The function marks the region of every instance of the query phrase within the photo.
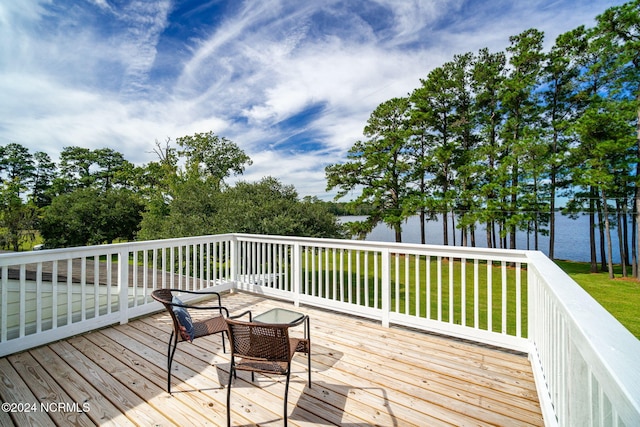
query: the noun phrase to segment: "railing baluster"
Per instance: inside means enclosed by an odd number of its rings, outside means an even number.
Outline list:
[[[493,286],[492,279],[492,261],[487,261],[487,331],[493,331],[492,322],[492,317],[493,312],[492,305],[492,290]]]
[[[19,280],[20,287],[19,290],[19,337],[24,337],[26,332],[26,267],[25,263],[20,265]]]
[[[80,318],[82,322],[86,320],[86,257],[80,257],[81,267],[80,279],[81,307],[81,314]]]
[[[356,253],[356,271],[357,269],[356,276],[356,304],[359,305],[361,304],[361,291],[362,283],[361,260],[361,255],[362,251],[358,250]]]
[[[379,270],[379,258],[382,254],[378,252],[375,252],[374,259],[374,303],[373,308],[376,309],[380,308],[379,297],[380,297],[379,292],[380,282],[379,284],[380,279]]]
[[[348,303],[352,303],[352,289],[353,285],[352,270],[353,272],[352,265],[352,256],[353,250],[349,249],[348,252],[348,278],[347,301]]]
[[[323,277],[324,275],[323,284],[323,292],[325,293],[320,296],[329,299],[331,298],[330,291],[330,279],[331,275],[330,273],[329,252],[329,248],[322,248],[324,255],[324,266]]]
[[[474,319],[474,328],[479,330],[480,326],[479,299],[479,259],[474,259],[474,299],[473,303]]]
[[[338,295],[337,291],[338,287],[338,270],[336,248],[332,248],[332,269],[333,273],[332,280],[332,300],[338,300]]]
[[[371,252],[369,251],[365,251],[365,255],[364,276],[364,301],[363,305],[367,307],[371,306],[370,305],[369,296],[369,260]]]
[[[420,257],[421,256],[417,255],[414,257],[415,279],[415,316],[420,318],[421,310],[420,305],[421,301],[421,297],[420,274]]]
[[[431,320],[431,261],[431,256],[427,254],[426,258],[426,262],[425,277],[426,287],[425,291],[426,295],[426,318]]]
[[[507,332],[507,295],[507,264],[505,261],[501,261],[502,285],[502,319],[501,332],[506,335]]]
[[[100,315],[100,256],[94,256],[93,259],[93,317],[96,318]]]
[[[400,261],[398,252],[394,252],[395,278],[394,283],[395,291],[395,312],[400,314]]]
[[[467,320],[466,316],[467,308],[466,310],[467,302],[467,297],[466,288],[467,284],[466,277],[466,270],[467,258],[460,258],[461,275],[460,273],[461,278],[460,282],[461,290],[461,299],[460,304],[461,316],[461,320],[460,324],[463,326],[467,326]]]
[[[455,324],[454,317],[455,300],[454,287],[454,258],[450,256],[449,261],[449,266],[448,270],[449,276],[449,318],[449,324]]]
[[[409,266],[410,262],[410,257],[408,254],[404,254],[405,261],[404,265],[405,275],[404,282],[405,280],[404,289],[404,301],[405,299],[404,310],[405,314],[410,314],[410,294],[411,296],[410,289],[410,270]]]
[[[56,329],[58,326],[58,261],[56,260],[52,262],[52,329]],[[6,274],[2,277],[6,278],[7,276]]]
[[[309,287],[310,282],[309,278],[310,270],[310,261],[309,248],[308,246],[304,246],[304,269],[305,275],[304,273],[303,290],[304,288],[303,292],[306,296],[311,294]]]
[[[3,266],[2,270],[1,287],[2,285],[1,294],[2,299],[1,304],[0,318],[3,322],[0,322],[0,339],[2,342],[6,342],[8,338],[8,293],[9,289],[8,278],[8,266]]]
[[[106,302],[107,306],[106,310],[107,314],[112,314],[112,303],[113,305],[112,298],[112,255],[108,253],[107,257],[106,270],[106,283],[107,297]]]
[[[152,250],[152,291],[158,289],[158,258],[159,250]],[[144,293],[145,297],[144,302],[147,303],[149,297],[147,288],[145,285]]]
[[[522,322],[523,324],[522,315],[522,300],[521,277],[521,263],[517,261],[515,271],[516,277],[515,275],[516,297],[516,337],[522,337]]]
[[[40,333],[42,331],[43,309],[43,288],[43,281],[42,277],[43,271],[43,266],[42,262],[38,262],[36,269],[36,333]]]
[[[317,272],[316,268],[317,254],[317,248],[313,246],[310,247],[311,255],[311,295],[317,296]]]
[[[391,262],[391,252],[387,249],[382,249],[381,254],[381,276],[382,308],[382,324],[384,327],[388,327],[390,323],[391,303],[391,270],[390,266]]]
[[[72,320],[73,312],[73,303],[72,299],[73,293],[73,288],[72,273],[73,267],[72,263],[73,261],[70,257],[67,261],[67,268],[66,272],[67,278],[66,285],[67,283],[67,299],[66,303],[67,315],[66,325],[72,324],[73,318]]]
[[[442,257],[438,255],[437,260],[437,320],[442,322],[442,302],[443,304],[442,297]]]

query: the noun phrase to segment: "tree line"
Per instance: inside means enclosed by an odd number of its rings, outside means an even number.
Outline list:
[[[251,183],[241,181],[232,186],[226,184],[225,179],[242,173],[252,161],[234,142],[207,131],[155,144],[152,150],[158,160],[139,166],[127,161],[122,154],[110,148],[90,149],[74,146],[64,147],[56,164],[44,151],[32,153],[19,143],[10,143],[0,147],[0,243],[3,248],[17,251],[42,239],[46,248],[102,244],[118,241],[145,240],[236,232],[321,237],[344,237],[343,228],[326,203],[312,197],[299,198],[295,188],[270,177]]]
[[[363,132],[365,138],[352,144],[345,161],[326,167],[327,189],[338,189],[337,200],[355,190],[360,190],[360,196],[350,202],[355,205],[368,204],[371,208],[366,221],[349,224],[351,232],[365,235],[381,222],[394,229],[396,241],[401,241],[402,225],[409,216],[420,215],[422,243],[425,243],[425,222],[441,216],[444,244],[475,246],[477,239],[484,238],[488,247],[516,248],[516,233],[523,230],[531,236],[538,250],[538,236],[549,233],[549,257],[554,258],[555,217],[558,211],[557,200],[561,197],[568,201],[561,211],[569,215],[589,214],[592,271],[598,271],[598,253],[601,265],[613,278],[611,231],[617,229],[624,275],[629,265],[633,265],[632,276],[638,277],[637,241],[640,210],[640,186],[637,178],[640,165],[640,0],[608,9],[598,17],[593,28],[581,26],[558,36],[549,51],[543,49],[544,33],[534,28],[511,37],[506,51],[492,52],[487,49],[454,55],[453,59],[430,71],[417,88],[407,95],[383,102],[371,113]],[[486,230],[483,237],[476,232],[481,226]],[[630,221],[634,230],[630,234],[626,227]],[[600,248],[596,247],[596,232],[599,236]],[[449,228],[458,230],[450,236]]]

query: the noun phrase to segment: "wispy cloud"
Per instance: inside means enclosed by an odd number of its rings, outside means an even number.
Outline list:
[[[508,46],[508,37],[533,26],[546,32],[548,46],[558,34],[582,24],[590,25],[597,14],[622,1],[534,0],[528,2],[452,0],[305,1],[289,0],[246,1],[214,0],[189,8],[189,2],[132,0],[128,1],[95,0],[56,2],[49,0],[28,0],[0,3],[0,143],[17,142],[32,149],[49,152],[55,160],[63,146],[77,145],[91,148],[112,147],[137,164],[151,161],[154,141],[211,130],[238,143],[255,161],[241,179],[254,180],[269,174],[296,186],[300,194],[325,197],[324,166],[343,160],[347,149],[359,138],[371,112],[380,102],[410,93],[430,70],[458,54],[486,47],[498,51]]]

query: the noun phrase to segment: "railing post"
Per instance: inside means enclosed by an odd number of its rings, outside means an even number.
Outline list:
[[[128,308],[128,281],[129,271],[128,256],[129,252],[128,249],[120,249],[118,252],[118,285],[120,320],[120,324],[127,324],[129,319]],[[136,268],[135,264],[133,268]]]
[[[237,266],[239,262],[238,257],[240,252],[238,249],[239,242],[237,236],[232,235],[230,243],[230,249],[229,260],[231,264],[230,267],[230,279],[232,283],[232,287],[230,290],[231,293],[235,292],[237,286],[238,278],[238,270]]]
[[[293,246],[292,261],[293,298],[294,306],[299,307],[300,303],[300,295],[302,287],[302,269],[301,248],[299,242],[295,242]]]
[[[382,327],[389,327],[390,322],[391,296],[391,270],[390,268],[391,256],[389,249],[384,248],[381,252],[381,289],[382,293],[381,297],[382,299],[381,303],[382,307]]]

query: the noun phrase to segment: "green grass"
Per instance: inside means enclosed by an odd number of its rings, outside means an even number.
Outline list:
[[[418,312],[421,317],[447,321],[451,318],[453,323],[475,327],[474,296],[478,298],[478,328],[488,329],[488,312],[487,265],[484,261],[478,265],[478,278],[479,284],[476,296],[474,286],[474,263],[465,263],[466,304],[462,304],[462,268],[458,259],[453,265],[453,286],[450,295],[449,271],[452,266],[447,259],[443,259],[441,265],[442,288],[440,294],[437,289],[438,275],[438,264],[435,257],[429,257],[429,278],[427,287],[427,259],[423,256],[408,255],[408,264],[406,256],[402,255],[397,260],[393,258],[390,265],[391,285],[391,310],[400,313],[414,315]],[[352,283],[351,294],[355,303],[365,304],[371,307],[381,307],[382,299],[382,290],[379,285],[376,293],[374,276],[381,276],[381,264],[380,255],[371,254],[368,264],[364,260],[364,256],[359,259],[354,255],[349,269],[349,260],[345,256],[342,266],[336,265],[332,256],[326,258],[323,253],[311,257],[303,262],[303,281],[308,285],[306,292],[315,296],[339,299],[340,294],[345,300],[349,294],[348,283]],[[492,276],[491,299],[492,303],[491,322],[491,330],[497,332],[505,330],[510,334],[516,334],[516,296],[515,281],[516,269],[509,267],[507,271],[507,280],[511,285],[506,288],[506,302],[507,310],[506,321],[503,326],[501,306],[503,299],[503,293],[501,276],[502,270],[499,263],[491,265]],[[526,336],[527,327],[526,286],[526,270],[521,269],[521,285],[522,335]],[[315,276],[311,274],[307,276],[306,267],[311,264],[315,256]],[[416,291],[416,262],[420,264],[419,285],[419,296]],[[357,286],[358,271],[363,285],[366,273],[366,287]],[[362,293],[359,300],[356,293],[359,287]],[[364,287],[368,288],[368,296],[364,296]],[[341,271],[342,276],[334,275],[334,271]],[[378,295],[378,301],[374,301],[374,295]],[[449,297],[453,296],[452,307]],[[351,270],[351,278],[347,272]]]
[[[620,266],[614,266],[615,279],[609,279],[607,272],[595,273],[590,273],[590,267],[588,263],[583,263],[567,261],[556,261],[557,264],[600,304],[631,332],[635,336],[640,339],[640,282],[634,279],[621,277]]]

